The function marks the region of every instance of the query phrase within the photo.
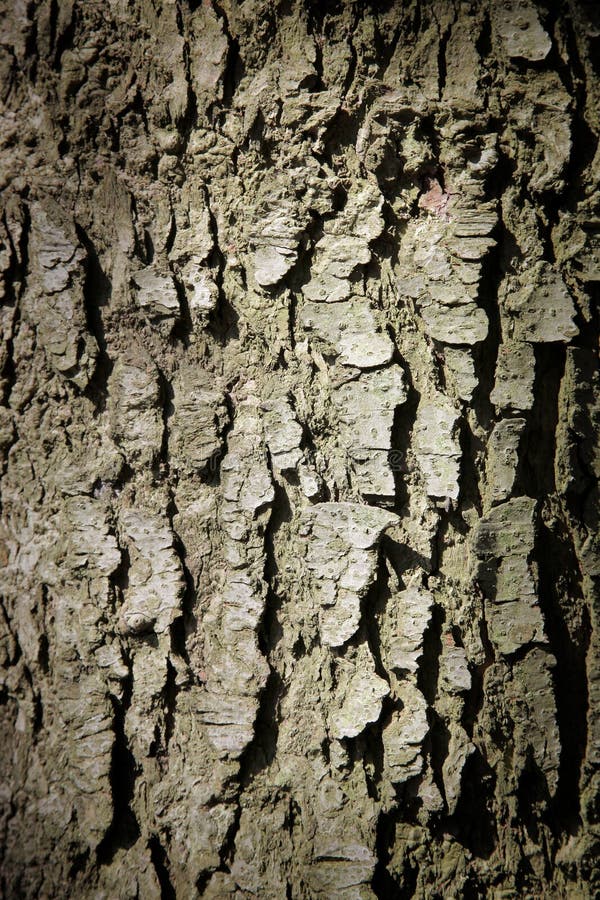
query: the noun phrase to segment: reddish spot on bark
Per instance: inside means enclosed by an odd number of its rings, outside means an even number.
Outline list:
[[[426,180],[427,191],[420,196],[418,203],[419,207],[438,216],[448,222],[450,218],[448,206],[451,204],[451,199],[454,194],[443,189],[437,179],[429,176]]]

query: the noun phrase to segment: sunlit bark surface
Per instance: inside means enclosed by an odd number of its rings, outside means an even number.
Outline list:
[[[598,278],[600,257],[598,65],[600,22],[595,2],[514,0],[403,2],[273,0],[5,0],[0,17],[0,332],[0,591],[0,894],[7,898],[350,900],[357,898],[595,898],[600,893],[600,750]]]

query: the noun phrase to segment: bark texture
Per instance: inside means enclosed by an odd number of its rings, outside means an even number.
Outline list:
[[[1,372],[0,840],[1,884],[4,897],[160,898],[592,898],[600,893],[599,418],[597,284],[600,274],[597,57],[600,27],[595,3],[519,0],[392,2],[284,0],[7,0],[0,20]]]

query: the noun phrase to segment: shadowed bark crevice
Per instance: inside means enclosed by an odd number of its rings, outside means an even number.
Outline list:
[[[113,801],[113,820],[103,839],[96,849],[96,855],[99,865],[109,865],[119,849],[132,847],[140,836],[140,826],[130,804],[133,798],[137,764],[129,746],[125,730],[125,717],[131,701],[133,685],[131,673],[123,685],[123,694],[121,700],[112,697],[114,739],[110,772],[110,778]]]

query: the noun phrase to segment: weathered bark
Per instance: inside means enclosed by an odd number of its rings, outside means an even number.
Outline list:
[[[9,0],[1,18],[2,370],[0,420],[2,521],[0,848],[3,896],[123,898],[594,897],[599,893],[600,716],[598,493],[598,90],[593,61],[600,25],[593,3],[520,0],[390,2],[231,0]]]

